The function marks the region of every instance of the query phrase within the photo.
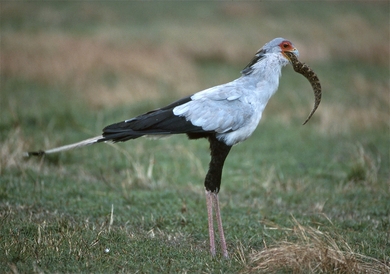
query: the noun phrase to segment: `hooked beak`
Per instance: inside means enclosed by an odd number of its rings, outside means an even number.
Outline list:
[[[299,55],[299,51],[295,48],[291,49],[293,50],[286,50],[281,53],[288,59],[291,64],[292,64],[291,58],[290,58],[288,54],[286,54],[286,52],[294,54],[298,59]]]

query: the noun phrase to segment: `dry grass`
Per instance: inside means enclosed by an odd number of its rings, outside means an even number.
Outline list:
[[[343,133],[347,133],[357,129],[359,130],[379,128],[383,126],[390,127],[390,115],[385,109],[372,107],[364,108],[352,107],[346,108],[344,104],[321,104],[321,111],[317,114],[319,118],[319,123],[317,126],[321,133],[328,135]]]
[[[127,29],[108,27],[102,28],[89,35],[77,36],[64,32],[43,31],[38,33],[14,32],[4,32],[1,36],[2,44],[0,53],[2,66],[1,74],[8,78],[18,77],[55,87],[59,86],[73,97],[83,99],[92,107],[111,107],[152,98],[156,101],[168,95],[176,97],[188,95],[207,87],[228,81],[232,76],[220,79],[216,76],[211,83],[204,83],[198,74],[198,60],[224,62],[243,67],[257,49],[265,42],[276,35],[284,36],[293,40],[301,53],[302,61],[307,62],[316,70],[317,64],[342,60],[358,60],[372,66],[388,66],[390,55],[388,29],[386,24],[379,26],[357,13],[334,13],[327,24],[320,24],[312,18],[298,18],[289,22],[289,32],[277,17],[272,15],[272,7],[266,4],[244,3],[222,3],[217,10],[221,15],[237,21],[237,28],[227,24],[211,24],[207,22],[200,22],[196,25],[187,24],[181,25],[167,21],[155,26],[150,34],[140,32],[138,36]],[[340,82],[318,75],[324,87],[324,99],[316,115],[320,119],[319,128],[322,132],[331,133],[349,132],[351,128],[370,129],[388,126],[390,102],[388,95],[390,85],[389,81],[375,81],[362,74],[354,75],[342,89],[332,84]],[[93,5],[83,4],[78,11],[83,18],[98,19],[107,22],[115,22],[115,12]],[[32,6],[40,21],[57,25],[66,19],[66,14],[49,7]],[[361,105],[348,107],[343,103],[327,102],[328,91],[339,92],[349,92],[356,97],[368,98]],[[24,16],[28,9],[8,3],[3,5],[2,13],[11,16]],[[288,123],[297,115],[297,109],[280,107],[283,111],[279,118]],[[259,13],[267,24],[258,24]],[[306,110],[302,110],[300,117],[306,115]],[[300,32],[307,35],[302,39]],[[299,33],[290,32],[296,28]]]
[[[2,65],[1,73],[9,78],[18,77],[51,86],[59,86],[68,92],[71,97],[80,98],[88,103],[92,108],[109,107],[154,98],[153,100],[166,97],[178,97],[188,95],[208,86],[230,80],[229,78],[217,79],[211,84],[202,83],[197,70],[197,60],[216,60],[244,65],[243,61],[251,56],[243,50],[249,48],[243,45],[238,38],[226,45],[218,42],[222,39],[217,28],[208,27],[201,44],[197,43],[192,44],[181,41],[165,41],[159,45],[150,44],[146,41],[138,41],[124,45],[111,40],[116,37],[100,35],[93,37],[73,37],[66,34],[44,33],[33,35],[22,33],[2,35],[1,61]],[[354,75],[344,88],[338,91],[339,87],[333,85],[333,79],[328,79],[319,74],[324,87],[324,99],[316,115],[319,119],[318,129],[329,134],[349,132],[351,128],[372,129],[389,125],[389,117],[390,99],[387,92],[390,87],[389,82],[374,81],[362,74]],[[303,54],[305,63],[317,62],[335,58],[358,58],[370,63],[380,63],[388,59],[389,53],[381,51],[385,59],[366,53],[365,48],[375,49],[380,45],[355,45],[346,55],[342,50],[341,42],[321,40],[321,44],[309,46],[298,40],[298,46]],[[364,107],[356,106],[347,107],[344,103],[327,102],[328,92],[353,92],[355,97],[367,98]],[[306,115],[306,109],[299,110],[291,108],[278,108],[283,110],[279,117],[287,123],[291,123],[291,117],[302,117]],[[187,31],[192,34],[191,30],[177,29],[176,37],[180,37],[180,32]]]
[[[9,134],[4,143],[2,143],[0,150],[0,174],[2,174],[4,170],[18,165],[19,161],[18,157],[23,153],[23,142],[19,140],[21,139],[19,138],[20,132],[19,128]]]
[[[65,34],[42,33],[37,35],[19,33],[3,36],[2,59],[2,74],[12,77],[18,77],[53,86],[61,86],[69,92],[76,92],[93,107],[103,106],[108,107],[126,102],[133,102],[152,97],[158,98],[163,91],[169,89],[174,91],[179,90],[189,93],[195,89],[196,73],[187,60],[173,49],[163,46],[157,48],[141,44],[124,47],[116,46],[109,41],[96,37],[81,38],[69,36]]]
[[[266,217],[268,211],[257,194],[265,189],[275,211],[289,209],[293,214],[310,222],[310,214],[317,213],[333,214],[332,219],[337,221],[339,235],[328,222],[320,228],[303,225],[294,219],[291,229],[263,222],[263,229],[257,230],[257,218],[243,218],[249,225],[233,235],[241,240],[229,263],[209,259],[206,238],[201,231],[205,221],[193,213],[205,203],[200,198],[205,164],[192,147],[175,142],[161,145],[166,151],[153,150],[151,145],[140,142],[126,147],[114,146],[121,152],[93,152],[83,159],[82,150],[70,157],[23,161],[21,153],[36,146],[32,144],[38,141],[42,149],[66,143],[74,128],[64,127],[64,132],[56,133],[48,126],[47,137],[43,137],[31,116],[29,109],[24,112],[18,91],[8,87],[6,82],[21,81],[54,92],[66,93],[70,98],[68,103],[82,99],[93,112],[102,107],[117,111],[115,106],[132,105],[140,100],[158,102],[162,97],[176,98],[233,79],[261,45],[277,35],[293,40],[301,54],[300,60],[307,63],[317,72],[324,87],[323,101],[310,126],[325,136],[343,133],[359,134],[355,129],[362,130],[367,137],[371,130],[389,128],[390,84],[387,78],[389,59],[389,26],[369,17],[388,7],[379,3],[376,10],[367,4],[367,15],[363,4],[351,4],[351,9],[334,12],[335,2],[319,12],[316,4],[300,11],[292,4],[282,3],[278,11],[271,2],[232,3],[223,1],[217,8],[203,10],[179,21],[174,15],[162,16],[155,20],[145,14],[147,23],[125,20],[133,14],[124,15],[111,7],[88,2],[67,6],[9,2],[1,4],[0,15],[2,22],[0,57],[2,87],[7,93],[7,100],[1,102],[2,111],[12,118],[3,123],[0,152],[1,198],[5,201],[0,212],[0,219],[5,221],[3,243],[6,262],[13,273],[31,270],[35,272],[98,272],[111,271],[136,272],[142,264],[147,272],[158,272],[151,262],[144,259],[149,257],[162,266],[175,265],[171,272],[219,272],[234,273],[245,267],[245,272],[332,273],[389,273],[387,245],[388,212],[386,201],[388,167],[381,175],[380,168],[389,161],[367,148],[375,138],[341,138],[341,142],[351,142],[351,155],[333,152],[333,148],[338,146],[339,138],[329,138],[329,153],[323,153],[323,162],[332,162],[320,166],[314,175],[310,171],[296,179],[280,166],[287,163],[295,169],[295,157],[285,157],[287,151],[268,169],[265,156],[255,152],[253,160],[240,162],[233,156],[229,163],[239,167],[227,173],[231,182],[251,183],[247,197],[238,195],[237,207],[227,211],[233,229],[252,208]],[[312,94],[299,91],[304,88],[310,92],[309,84],[298,74],[288,79],[286,68],[279,97],[271,101],[267,110],[287,124],[299,117],[303,120],[310,110]],[[317,195],[321,191],[320,199],[294,200],[288,195]],[[265,248],[251,251],[254,245],[258,246],[257,232],[264,234]],[[255,176],[253,163],[261,163],[267,176]],[[50,121],[50,109],[46,110],[43,105],[37,114]],[[356,245],[369,247],[358,251],[377,258],[363,256],[353,249]],[[22,93],[27,102],[38,89]],[[109,257],[103,251],[109,244],[115,256]],[[172,244],[179,248],[169,255],[166,251]],[[59,269],[53,262],[66,262],[67,266]],[[338,198],[337,202],[330,201],[328,191]],[[201,252],[187,254],[188,246]],[[146,243],[149,238],[164,239],[158,242]],[[316,143],[310,141],[307,147],[314,150]],[[31,127],[24,131],[18,128],[20,124]],[[88,268],[89,264],[97,264],[96,269]],[[240,169],[248,163],[252,169]],[[284,218],[272,212],[272,218]],[[154,156],[143,156],[151,150]],[[184,196],[173,206],[178,200],[177,193]],[[352,238],[357,239],[355,243],[347,243]],[[347,167],[336,168],[343,162]],[[317,179],[325,182],[320,187]],[[367,231],[361,229],[367,223]],[[376,144],[381,149],[386,145]],[[171,183],[180,179],[180,184]]]
[[[278,242],[266,247],[260,251],[254,251],[250,257],[250,266],[245,273],[251,273],[255,272],[262,273],[274,273],[283,270],[289,273],[389,273],[390,267],[376,259],[355,253],[343,237],[334,233],[324,232],[317,228],[301,225],[297,220],[293,218],[293,229],[281,228],[272,224],[264,224],[264,229],[286,231],[290,237],[296,240],[287,240]]]
[[[244,65],[243,61],[251,55],[242,50],[245,46],[238,42],[231,41],[225,46],[214,38],[219,37],[217,28],[207,28],[202,44],[166,41],[159,45],[150,44],[146,41],[129,42],[125,45],[112,41],[115,37],[100,35],[93,37],[73,37],[66,34],[42,33],[35,35],[20,33],[2,35],[1,61],[2,65],[1,73],[9,78],[19,77],[51,86],[59,86],[73,97],[83,99],[92,107],[107,107],[154,98],[154,100],[168,96],[185,96],[208,86],[202,82],[197,72],[196,60],[216,60]],[[353,128],[365,129],[389,126],[389,117],[390,100],[388,93],[390,83],[374,81],[362,74],[352,75],[348,85],[338,92],[354,92],[354,97],[367,98],[364,107],[348,107],[343,103],[327,102],[327,91],[335,92],[340,88],[333,85],[332,79],[321,78],[324,88],[324,99],[316,115],[320,120],[318,127],[322,132],[331,133],[349,132]],[[309,48],[302,42],[298,46],[303,54],[305,62],[325,60],[332,58],[357,58],[367,62],[381,64],[383,60],[388,60],[389,52],[382,52],[384,59],[366,53],[365,48],[375,49],[380,46],[371,44],[355,45],[348,54],[344,54],[340,41],[322,41],[320,45],[313,45]],[[294,116],[306,116],[306,109],[302,109],[301,113],[288,108],[283,108],[282,119],[289,123]],[[229,80],[227,79],[218,79],[210,85]],[[176,29],[178,38],[183,29]],[[291,116],[291,110],[296,113]]]
[[[353,129],[363,130],[384,127],[390,127],[390,98],[388,92],[390,88],[390,81],[381,81],[375,80],[371,77],[360,72],[347,76],[342,77],[347,80],[345,85],[341,86],[336,83],[326,83],[324,90],[324,100],[326,100],[326,92],[329,91],[335,94],[339,93],[343,94],[347,93],[351,96],[350,100],[354,104],[346,105],[344,101],[339,101],[330,103],[324,102],[321,105],[321,110],[316,114],[319,119],[318,127],[322,133],[326,134],[341,133],[345,133],[349,132]]]
[[[30,176],[31,171],[41,173],[39,174],[46,175],[52,172],[51,167],[44,163],[44,158],[42,158],[38,161],[32,161],[28,158],[23,157],[25,153],[31,146],[32,140],[27,137],[19,127],[17,127],[11,130],[10,130],[8,134],[4,139],[0,139],[1,143],[0,150],[0,176],[12,170],[16,171],[21,173],[23,178],[26,178]],[[54,147],[53,141],[48,137],[44,139],[43,144],[44,147]],[[65,168],[59,164],[56,168],[60,175],[66,174]],[[34,182],[36,179],[33,179]]]
[[[27,168],[31,168],[37,171],[42,171],[42,166],[38,163],[34,163],[30,162],[22,161],[22,156],[25,151],[28,144],[21,131],[19,127],[15,129],[10,131],[6,138],[2,141],[0,149],[0,175],[4,173],[8,169],[14,168],[15,169],[19,169],[22,171]]]
[[[378,173],[381,166],[381,158],[379,152],[375,155],[366,151],[362,144],[358,144],[351,148],[352,153],[351,158],[350,170],[346,177],[347,181],[355,183],[358,182],[362,182],[368,185],[372,189],[378,182]]]

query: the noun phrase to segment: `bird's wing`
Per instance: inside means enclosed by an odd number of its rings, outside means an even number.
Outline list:
[[[147,135],[165,135],[185,133],[205,133],[205,131],[200,127],[195,126],[189,121],[183,117],[174,114],[172,110],[176,107],[191,101],[191,97],[186,97],[175,102],[165,107],[151,111],[133,118],[117,123],[109,125],[103,129],[103,141],[108,141],[121,142]]]
[[[174,108],[173,113],[178,116],[184,117],[195,126],[200,127],[205,131],[220,133],[224,133],[234,131],[244,126],[248,122],[254,111],[250,104],[242,100],[242,91],[232,83],[219,86],[194,94],[191,98],[191,100]]]
[[[103,129],[103,139],[100,141],[108,141],[121,142],[147,135],[164,135],[186,133],[195,136],[206,136],[203,134],[230,132],[240,128],[245,125],[253,113],[253,110],[250,104],[245,103],[241,100],[242,96],[242,92],[232,83],[231,83],[204,90],[193,95],[179,100],[165,107],[148,112],[131,119],[110,125]]]

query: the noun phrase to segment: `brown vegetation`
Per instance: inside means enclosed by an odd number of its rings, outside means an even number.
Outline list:
[[[275,229],[285,231],[292,240],[279,241],[266,247],[262,250],[252,252],[250,266],[245,273],[276,273],[282,269],[289,273],[366,273],[370,274],[389,273],[390,267],[376,259],[355,253],[348,243],[342,236],[335,233],[324,232],[319,229],[308,226],[304,226],[295,219],[293,219],[293,223],[294,227],[291,229],[278,227],[270,223],[263,224],[265,229]]]

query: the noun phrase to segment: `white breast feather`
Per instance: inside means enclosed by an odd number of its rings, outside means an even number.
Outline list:
[[[253,66],[254,70],[250,75],[245,75],[229,83],[204,90],[193,95],[190,101],[173,109],[175,115],[184,117],[194,125],[202,127],[203,130],[216,132],[217,138],[229,145],[233,145],[245,140],[251,135],[256,128],[261,118],[264,109],[269,99],[277,91],[282,66],[286,64],[286,60],[281,60],[280,54],[270,54],[269,56]]]

